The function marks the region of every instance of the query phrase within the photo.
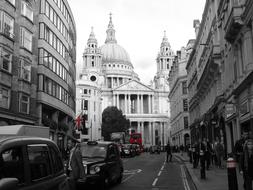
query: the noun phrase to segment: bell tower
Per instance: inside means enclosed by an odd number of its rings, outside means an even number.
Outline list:
[[[88,39],[86,48],[85,49],[83,55],[83,65],[82,72],[80,75],[80,79],[90,80],[91,82],[95,82],[102,85],[103,79],[101,78],[102,76],[102,56],[100,48],[98,46],[97,40],[95,37],[95,35],[92,26],[91,31],[91,32]]]
[[[163,37],[159,52],[156,60],[157,66],[157,71],[155,79],[155,84],[156,88],[162,88],[165,90],[169,90],[169,86],[168,79],[169,74],[174,58],[174,53],[171,48],[170,44],[166,35],[166,31],[164,31],[164,37]]]

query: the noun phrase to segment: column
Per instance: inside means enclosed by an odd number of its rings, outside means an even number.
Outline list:
[[[244,35],[244,51],[245,49],[244,53],[245,63],[246,61],[245,66],[246,72],[251,71],[253,68],[253,61],[252,63],[253,59],[252,52],[253,48],[252,43],[252,34],[250,29],[247,29],[247,31]]]
[[[113,106],[117,105],[115,103],[116,99],[115,101],[115,95],[113,93],[113,103],[112,101]]]
[[[141,107],[140,110],[142,114],[143,112],[143,95],[141,95],[141,102],[140,103]]]
[[[152,111],[151,109],[152,113],[154,113],[155,109],[154,111],[154,94],[152,97]]]
[[[141,125],[139,124],[141,124],[138,120],[137,125],[137,133],[141,133]]]
[[[132,95],[128,94],[128,113],[131,114],[131,96]]]
[[[119,102],[119,94],[116,94],[117,102],[117,108],[120,109],[120,108],[119,105],[120,107]]]
[[[113,77],[111,77],[111,88],[113,88]]]
[[[151,111],[151,95],[148,95],[148,112],[150,115]]]
[[[155,124],[157,123],[153,122],[152,123],[152,141],[154,146],[155,144],[155,132],[156,126],[155,128],[156,125]]]
[[[143,146],[145,143],[145,139],[144,126],[144,122],[140,122],[141,126],[140,124],[141,129],[142,139]]]
[[[124,94],[124,102],[125,106],[124,111],[125,109],[125,114],[127,114],[127,94]]]
[[[149,131],[149,144],[152,145],[152,128],[151,123],[150,121],[148,125]]]
[[[139,115],[140,111],[140,105],[139,94],[137,94],[137,112]]]

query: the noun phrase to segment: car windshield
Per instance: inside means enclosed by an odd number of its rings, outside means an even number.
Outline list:
[[[81,151],[82,157],[87,158],[105,158],[106,156],[106,147],[97,145],[89,145],[85,144],[81,146]]]

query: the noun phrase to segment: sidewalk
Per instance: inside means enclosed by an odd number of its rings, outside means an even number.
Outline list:
[[[200,166],[197,167],[199,168],[193,169],[192,163],[189,162],[189,158],[187,155],[187,153],[183,153],[183,156],[179,153],[173,153],[173,157],[174,156],[184,161],[186,167],[197,189],[198,190],[228,190],[228,178],[227,174],[226,163],[222,164],[225,166],[223,169],[216,168],[216,167],[211,165],[210,170],[206,170],[206,179],[201,179],[200,176]],[[239,174],[238,169],[237,171],[238,190],[244,190],[243,185],[243,179],[242,175]]]

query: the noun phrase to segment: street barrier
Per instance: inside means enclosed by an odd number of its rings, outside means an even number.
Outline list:
[[[236,171],[236,161],[231,157],[230,156],[227,160],[227,166],[228,182],[229,190],[238,190],[238,185]]]

